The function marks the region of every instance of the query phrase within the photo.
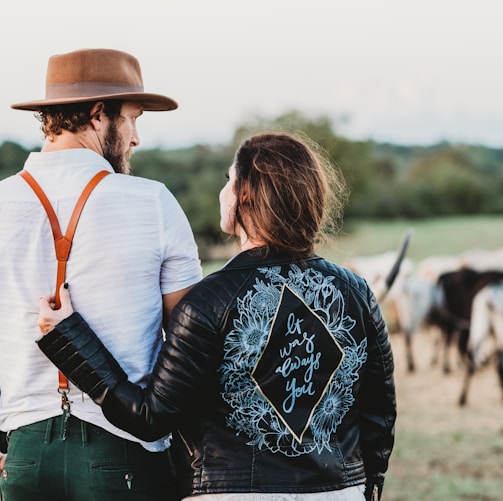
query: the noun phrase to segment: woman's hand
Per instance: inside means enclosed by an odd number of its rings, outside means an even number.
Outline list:
[[[51,331],[60,322],[71,315],[74,311],[72,305],[67,283],[60,286],[60,295],[61,307],[57,310],[55,309],[55,296],[42,296],[39,300],[39,312],[38,325],[40,332],[44,335]]]

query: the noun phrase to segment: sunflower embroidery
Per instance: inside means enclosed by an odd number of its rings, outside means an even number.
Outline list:
[[[253,286],[237,304],[238,316],[234,322],[232,331],[227,334],[224,346],[224,361],[220,369],[223,388],[222,396],[232,409],[227,418],[227,425],[238,434],[244,433],[249,439],[248,443],[259,448],[294,456],[325,449],[331,450],[330,441],[338,426],[354,402],[352,386],[359,376],[359,370],[366,359],[366,338],[358,346],[350,333],[356,321],[344,314],[345,308],[343,296],[333,283],[333,277],[327,277],[310,268],[304,270],[292,264],[284,277],[279,267],[260,268],[264,280],[256,279]],[[266,348],[270,331],[279,309],[285,287],[305,305],[317,320],[323,323],[334,343],[342,348],[343,354],[340,364],[327,384],[319,400],[315,400],[309,416],[302,414],[300,424],[294,410],[291,416],[281,411],[280,404],[274,400],[274,390],[267,398],[251,376]],[[305,369],[308,357],[297,356],[291,359],[304,371],[299,374],[313,374]],[[294,383],[300,386],[300,378],[292,377]]]

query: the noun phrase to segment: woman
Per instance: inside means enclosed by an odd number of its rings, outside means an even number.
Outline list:
[[[205,500],[356,500],[379,499],[393,444],[396,411],[392,353],[385,324],[375,297],[364,280],[350,271],[313,254],[314,243],[325,224],[332,195],[337,192],[340,213],[345,192],[341,178],[331,184],[328,177],[336,172],[309,144],[287,133],[253,135],[240,145],[220,196],[221,230],[238,237],[242,251],[217,272],[205,278],[188,292],[173,312],[162,349],[146,389],[129,382],[125,374],[78,313],[73,313],[67,290],[62,289],[62,309],[54,311],[41,299],[40,329],[44,334],[61,322],[38,342],[42,350],[74,383],[91,396],[111,422],[145,440],[153,440],[173,431],[172,451],[184,499]]]

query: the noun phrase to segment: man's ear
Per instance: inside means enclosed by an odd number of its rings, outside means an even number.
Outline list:
[[[95,103],[91,109],[90,112],[90,121],[96,131],[101,129],[101,116],[103,115],[104,111],[104,104],[102,101],[98,101],[100,102]]]

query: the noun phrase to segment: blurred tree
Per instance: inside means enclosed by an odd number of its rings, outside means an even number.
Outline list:
[[[255,116],[239,125],[228,145],[196,145],[189,148],[174,150],[151,149],[137,151],[132,158],[133,174],[157,180],[165,184],[180,202],[191,223],[203,257],[206,247],[223,240],[219,225],[219,213],[218,194],[225,182],[225,173],[232,161],[236,148],[245,137],[260,131],[288,131],[304,135],[319,144],[342,171],[350,190],[350,197],[346,212],[346,220],[359,217],[392,218],[396,217],[419,218],[455,214],[503,214],[503,149],[491,148],[479,145],[441,143],[428,146],[398,145],[368,141],[354,141],[337,134],[332,120],[327,115],[309,116],[297,110],[291,110],[275,117]],[[20,171],[29,152],[14,142],[6,141],[0,147],[0,179]]]
[[[416,196],[423,198],[428,207],[431,215],[472,214],[480,213],[486,211],[489,194],[489,185],[483,178],[480,171],[470,160],[464,151],[454,148],[447,148],[434,153],[419,160],[411,166],[408,177],[409,181],[416,189]]]
[[[6,141],[0,145],[0,179],[7,177],[16,173],[22,169],[29,152],[18,144],[10,141]]]

